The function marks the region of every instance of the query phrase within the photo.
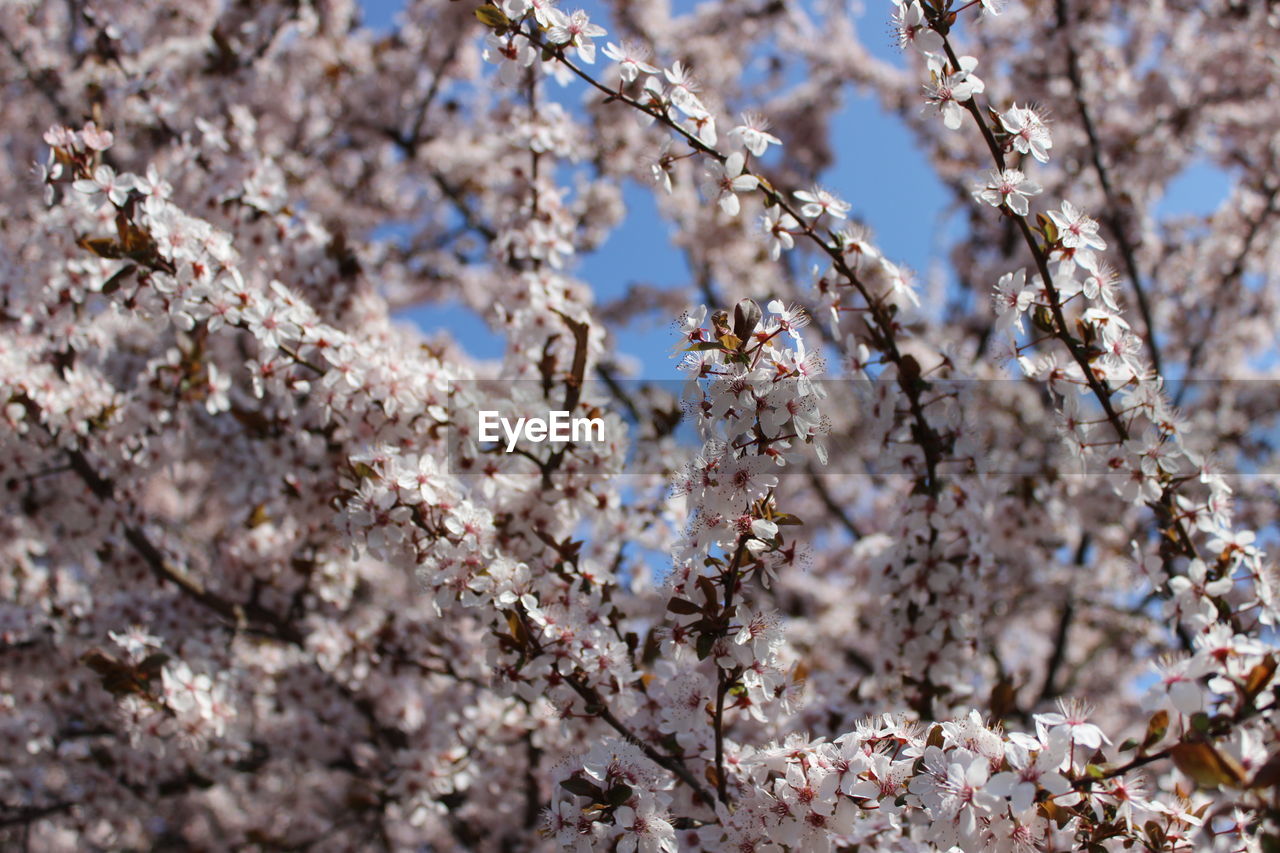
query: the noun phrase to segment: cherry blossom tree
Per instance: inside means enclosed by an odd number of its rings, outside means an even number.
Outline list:
[[[354,2],[17,2],[0,7],[7,167],[0,238],[0,477],[4,498],[0,614],[0,839],[6,849],[805,851],[1271,851],[1280,849],[1280,769],[1275,596],[1277,362],[1280,158],[1280,9],[1236,0],[1135,4],[1104,0],[897,0],[860,7],[793,0],[713,0],[679,12],[663,1],[618,0],[589,12],[543,0],[410,2],[390,34],[364,29]],[[830,184],[834,117],[851,92],[869,93],[911,129],[964,223],[936,274],[919,276],[877,246],[855,187]],[[611,300],[578,276],[578,261],[626,234],[623,186],[631,180],[650,188],[692,275],[679,289],[638,283]],[[475,429],[481,410],[534,419],[556,410],[603,424],[592,440],[487,442]],[[447,329],[425,334],[402,319],[405,308],[452,301],[478,312],[505,343],[500,361],[477,358]],[[631,317],[676,315],[670,375],[640,376],[617,343]],[[1159,202],[1179,172],[1207,161],[1230,183],[1221,205],[1205,215],[1167,214]],[[899,60],[869,48],[889,22]],[[919,241],[941,240],[922,208]]]

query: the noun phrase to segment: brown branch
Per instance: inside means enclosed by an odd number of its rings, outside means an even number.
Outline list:
[[[1091,162],[1098,177],[1107,206],[1104,218],[1116,238],[1146,331],[1146,342],[1151,355],[1153,369],[1157,374],[1161,373],[1161,353],[1156,338],[1156,330],[1152,312],[1138,268],[1135,249],[1129,238],[1126,224],[1121,217],[1121,205],[1112,185],[1109,172],[1102,160],[1102,147],[1084,96],[1084,88],[1078,55],[1070,35],[1071,27],[1066,0],[1056,0],[1058,31],[1063,34],[1068,60],[1068,77],[1072,85],[1073,96],[1088,142]]]
[[[1039,244],[1026,218],[1009,212],[1009,216],[1014,219],[1025,242],[1032,255],[1049,297],[1051,314],[1054,320],[1053,336],[1063,343],[1081,370],[1084,378],[1121,440],[1128,440],[1128,429],[1114,409],[1109,392],[1094,373],[1084,344],[1069,333],[1060,296],[1048,268],[1048,259],[1044,250]],[[973,97],[965,102],[965,106],[977,125],[998,168],[1005,169],[1004,153]],[[943,34],[944,48],[953,67],[960,68],[960,62],[949,40]]]
[[[1275,204],[1280,188],[1280,182],[1266,191],[1266,200],[1260,215],[1250,220],[1243,238],[1240,251],[1235,255],[1231,267],[1223,277],[1218,293],[1209,302],[1209,312],[1201,327],[1205,331],[1197,336],[1187,356],[1185,371],[1173,400],[1175,407],[1180,404],[1190,386],[1192,375],[1203,352],[1211,337],[1210,333],[1215,327],[1217,316],[1226,299],[1221,291],[1241,278],[1254,243],[1266,222],[1275,211]]]
[[[1058,673],[1065,661],[1070,628],[1076,613],[1073,591],[1068,590],[1066,600],[1063,605],[1055,632],[1054,643],[1045,671],[1043,683],[1037,699],[1037,704],[1046,702],[1061,694],[1056,684]],[[1080,539],[1073,562],[1077,568],[1083,567],[1091,540],[1090,532],[1085,532]]]
[[[941,485],[937,469],[942,459],[943,439],[925,417],[921,400],[923,385],[918,378],[918,368],[898,349],[893,310],[871,294],[854,270],[850,268],[840,247],[831,245],[793,206],[784,195],[762,179],[757,188],[770,203],[778,206],[798,223],[804,236],[830,258],[836,271],[854,287],[867,305],[873,344],[897,368],[899,384],[908,402],[908,407],[915,425],[912,430],[913,440],[921,447],[925,460],[924,491],[933,497],[937,495]],[[561,47],[547,44],[538,34],[515,29],[516,33],[541,50],[550,52],[557,61],[589,85],[608,96],[606,102],[619,101],[649,116],[684,139],[693,148],[723,164],[727,157],[673,120],[665,110],[656,110],[618,90],[605,86],[566,57]]]
[[[736,667],[727,672],[717,661],[717,691],[713,719],[715,765],[717,794],[720,802],[728,804],[727,777],[724,767],[724,704],[728,692],[741,674],[740,668]],[[737,588],[738,575],[748,536],[740,535],[725,577],[725,596],[721,616],[724,626],[720,632],[726,634]]]
[[[586,712],[606,723],[627,741],[638,747],[650,759],[673,774],[683,782],[708,806],[714,805],[715,799],[698,781],[680,758],[658,750],[614,715],[597,689],[588,683],[584,677],[576,673],[564,676],[564,680],[586,703]],[[545,653],[545,649],[532,631],[527,615],[518,604],[516,609],[529,649],[534,657]]]
[[[141,528],[135,525],[124,525],[125,538],[159,581],[173,584],[189,597],[228,620],[238,629],[244,629],[252,621],[272,635],[289,643],[301,645],[305,638],[295,627],[270,611],[252,603],[245,605],[234,602],[206,589],[199,581],[177,566],[155,545]],[[106,502],[115,501],[115,486],[111,481],[98,474],[82,451],[72,448],[66,451],[70,466],[96,497]]]
[[[841,505],[836,501],[822,478],[811,464],[807,470],[810,481],[824,506],[840,523],[855,540],[862,539],[862,533],[855,523]]]

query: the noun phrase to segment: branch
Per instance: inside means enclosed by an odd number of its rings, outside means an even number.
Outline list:
[[[1151,354],[1153,370],[1158,374],[1162,372],[1161,359],[1152,312],[1139,272],[1134,249],[1120,215],[1120,204],[1111,183],[1109,173],[1103,162],[1101,145],[1084,96],[1078,56],[1072,39],[1066,0],[1056,0],[1058,30],[1063,33],[1068,57],[1068,76],[1072,85],[1073,95],[1089,145],[1091,161],[1100,183],[1107,205],[1105,218],[1110,229],[1116,237],[1146,330],[1146,343]]]
[[[807,470],[810,481],[823,504],[826,508],[840,523],[855,540],[861,539],[863,534],[850,517],[834,498],[828,489],[822,476],[818,473],[811,463]]]
[[[245,629],[251,620],[266,628],[270,634],[289,643],[301,645],[305,638],[296,628],[273,613],[255,604],[241,605],[206,589],[200,582],[178,567],[153,543],[142,529],[135,525],[125,525],[125,538],[159,581],[173,583],[189,597],[233,623],[238,630]],[[73,449],[66,451],[70,466],[95,496],[104,501],[115,501],[115,486],[111,481],[98,474],[81,450]]]
[[[1056,686],[1057,675],[1065,660],[1070,627],[1076,612],[1074,597],[1072,592],[1068,590],[1067,599],[1064,603],[1055,632],[1054,645],[1046,667],[1044,680],[1036,703],[1044,703],[1060,694]],[[1077,567],[1082,567],[1091,541],[1091,534],[1086,531],[1081,537],[1075,554],[1074,563]]]
[[[873,344],[897,368],[899,384],[904,393],[915,426],[912,430],[913,438],[923,451],[926,470],[922,487],[930,496],[937,496],[941,485],[937,471],[942,458],[942,438],[925,417],[921,403],[922,384],[918,379],[918,367],[898,349],[893,310],[871,294],[867,287],[849,266],[840,247],[830,245],[811,223],[807,222],[782,194],[762,179],[757,188],[770,204],[777,205],[798,223],[802,234],[830,259],[836,271],[856,289],[867,305]],[[562,48],[545,43],[540,36],[517,28],[515,32],[543,51],[552,54],[557,61],[589,85],[605,94],[608,102],[619,101],[649,116],[684,139],[691,147],[722,164],[728,157],[705,143],[670,117],[665,110],[655,110],[619,90],[613,90],[598,81],[566,57]]]
[[[717,795],[721,803],[728,804],[727,779],[724,767],[724,703],[728,692],[741,674],[741,670],[737,667],[728,672],[717,663],[717,692],[713,718],[715,763]],[[738,573],[748,536],[740,535],[729,566],[726,572],[724,605],[721,612],[725,628],[721,631],[726,632],[737,588]]]
[[[1240,251],[1235,256],[1231,267],[1223,277],[1219,290],[1239,280],[1243,274],[1247,258],[1263,226],[1275,211],[1275,204],[1280,188],[1280,182],[1266,191],[1266,201],[1260,215],[1250,221],[1243,238]],[[1209,300],[1209,312],[1201,328],[1205,330],[1203,334],[1197,336],[1187,356],[1184,375],[1173,399],[1174,406],[1180,405],[1190,385],[1193,372],[1210,338],[1210,331],[1214,329],[1218,313],[1226,300],[1220,291]]]
[[[709,806],[714,805],[715,799],[697,779],[679,757],[659,751],[613,714],[596,688],[587,683],[584,677],[575,672],[564,677],[564,681],[586,702],[586,712],[602,720],[626,740],[641,749],[648,758],[675,775]],[[518,604],[516,610],[530,649],[534,656],[546,653],[544,648],[533,632],[523,607]]]

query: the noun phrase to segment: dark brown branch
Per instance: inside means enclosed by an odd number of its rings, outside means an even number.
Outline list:
[[[135,525],[126,525],[124,529],[125,538],[158,580],[176,585],[184,594],[233,623],[239,629],[245,628],[252,621],[273,635],[287,642],[300,645],[304,639],[297,629],[273,613],[255,604],[241,605],[206,589],[200,582],[178,567],[153,543],[142,529]],[[81,450],[73,449],[66,452],[70,466],[95,496],[104,501],[115,501],[115,485],[98,474]]]
[[[1043,684],[1037,700],[1038,704],[1046,702],[1058,696],[1060,692],[1057,686],[1057,676],[1065,660],[1070,628],[1076,612],[1076,608],[1073,594],[1069,589],[1060,614],[1054,637],[1054,645],[1046,666]],[[1081,537],[1073,562],[1077,568],[1083,567],[1091,540],[1091,535],[1087,531]]]
[[[1071,27],[1066,0],[1056,0],[1058,31],[1063,33],[1068,57],[1068,76],[1072,85],[1073,95],[1089,145],[1091,162],[1098,177],[1107,205],[1104,218],[1115,237],[1146,329],[1146,342],[1151,355],[1153,369],[1159,375],[1162,371],[1161,353],[1156,338],[1156,329],[1148,298],[1137,266],[1135,249],[1130,240],[1125,223],[1121,216],[1121,203],[1113,188],[1108,170],[1102,160],[1102,147],[1084,96],[1084,89],[1078,55],[1070,35]]]
[[[862,533],[855,523],[840,504],[836,501],[826,485],[822,477],[811,464],[807,469],[810,481],[824,506],[855,540],[862,539]]]

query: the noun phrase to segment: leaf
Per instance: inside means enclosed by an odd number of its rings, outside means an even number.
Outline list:
[[[1052,333],[1055,327],[1053,315],[1049,308],[1043,305],[1037,305],[1032,314],[1032,320],[1034,325],[1040,330],[1048,333]]]
[[[506,611],[506,620],[512,637],[523,646],[527,641],[527,637],[522,622],[514,611]]]
[[[916,358],[909,354],[902,357],[899,364],[900,375],[906,383],[913,383],[920,379],[921,373],[921,368]]]
[[[502,10],[494,6],[486,4],[479,7],[475,10],[475,16],[481,23],[490,28],[496,30],[502,30],[510,27],[511,21]]]
[[[103,688],[116,697],[132,694],[147,696],[146,676],[141,676],[134,668],[98,648],[94,648],[83,654],[80,660],[99,675]]]
[[[1168,731],[1169,715],[1166,710],[1159,710],[1150,719],[1141,745],[1144,750],[1152,747],[1162,739]]]
[[[362,462],[355,462],[352,466],[353,471],[359,479],[375,479],[379,478],[377,471],[366,463]]]
[[[719,351],[723,349],[722,343],[710,341],[692,343],[685,351],[687,352],[694,351]]]
[[[1275,753],[1258,770],[1249,784],[1249,788],[1265,788],[1280,785],[1280,753]]]
[[[591,798],[593,802],[602,802],[605,798],[603,792],[598,786],[581,776],[573,776],[560,783],[561,787],[572,794]]]
[[[1046,819],[1053,820],[1057,825],[1059,829],[1063,829],[1075,816],[1072,811],[1059,805],[1052,800],[1048,799],[1041,802],[1038,807],[1040,812]]]
[[[997,719],[1004,719],[1016,706],[1016,691],[1012,683],[1003,679],[993,685],[989,699],[989,705],[992,715]]]
[[[1269,684],[1277,671],[1277,657],[1273,654],[1268,654],[1263,661],[1251,669],[1244,683],[1245,694],[1250,702]]]
[[[99,257],[117,259],[123,256],[121,248],[115,241],[109,238],[83,238],[77,241],[77,245],[93,253]]]
[[[704,575],[698,577],[695,583],[707,602],[711,602],[716,601],[718,597],[716,588],[712,580]]]
[[[758,303],[749,298],[744,298],[737,303],[734,310],[733,334],[740,340],[748,340],[762,318],[762,311]]]
[[[666,608],[667,610],[678,614],[689,615],[697,614],[702,612],[702,608],[693,602],[678,597],[668,600]]]
[[[137,666],[136,670],[138,675],[143,678],[149,680],[153,680],[160,677],[164,664],[170,660],[170,656],[162,652],[154,652],[141,661]]]
[[[1049,245],[1058,242],[1058,231],[1052,220],[1042,213],[1037,213],[1036,219],[1040,229]]]
[[[105,295],[110,295],[116,292],[124,282],[124,280],[136,270],[136,266],[132,265],[127,265],[106,280],[101,288],[101,292]]]
[[[267,523],[271,520],[270,516],[267,511],[265,503],[260,503],[254,506],[246,522],[246,527],[252,529]]]
[[[709,784],[713,787],[718,787],[719,781],[719,775],[714,765],[708,764],[704,771],[704,775]]]
[[[1201,786],[1206,788],[1239,787],[1245,782],[1245,772],[1235,759],[1216,750],[1211,744],[1204,742],[1183,742],[1174,746],[1170,752],[1173,762],[1178,769]]]
[[[627,785],[619,782],[609,789],[606,795],[606,801],[611,805],[616,807],[624,804],[633,796],[633,789]]]

